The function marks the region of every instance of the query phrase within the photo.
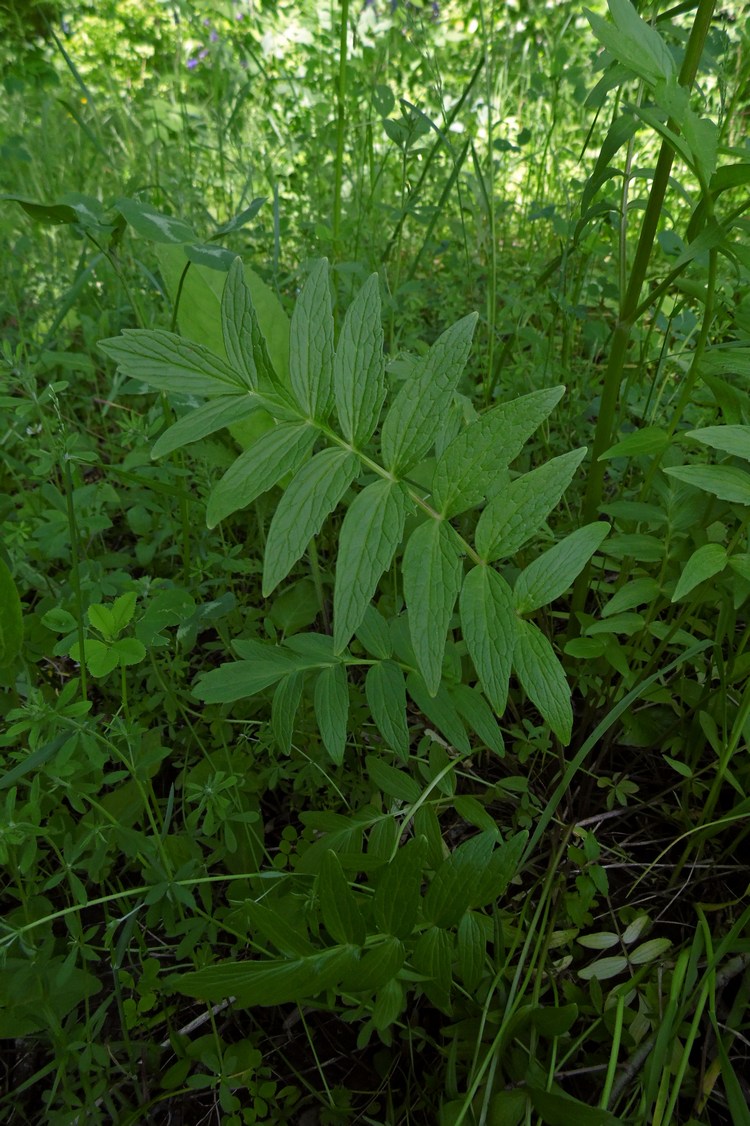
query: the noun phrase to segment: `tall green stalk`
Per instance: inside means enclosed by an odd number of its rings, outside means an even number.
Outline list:
[[[592,455],[583,507],[583,524],[596,520],[603,495],[605,464],[598,459],[610,445],[615,426],[618,401],[631,334],[639,312],[639,302],[653,248],[674,158],[674,149],[665,139],[661,146],[627,288],[621,302],[603,383],[600,409],[592,449]],[[713,14],[716,0],[699,0],[679,79],[681,86],[690,87],[695,79]],[[575,585],[572,600],[572,612],[580,611],[585,603],[590,574],[590,565],[583,570]],[[679,132],[679,125],[671,119],[667,126],[674,132]]]
[[[340,257],[340,240],[344,144],[346,117],[346,74],[348,43],[349,0],[341,0],[341,21],[339,47],[339,60],[337,94],[336,156],[335,158],[332,236],[334,261]]]

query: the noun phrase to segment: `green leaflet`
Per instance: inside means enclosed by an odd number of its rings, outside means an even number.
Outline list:
[[[420,893],[427,842],[421,837],[415,837],[401,847],[386,868],[382,869],[379,875],[374,898],[374,915],[377,926],[382,933],[403,939],[410,937],[417,920],[420,903]]]
[[[383,940],[366,952],[354,970],[350,981],[344,981],[344,988],[353,992],[370,992],[382,987],[398,973],[405,960],[405,951],[402,942],[393,936],[386,936]]]
[[[406,717],[406,695],[404,674],[398,664],[390,660],[383,660],[371,666],[366,676],[365,687],[367,702],[376,725],[386,743],[404,760],[408,760],[409,750],[409,734]]]
[[[702,546],[695,551],[685,565],[683,569],[671,599],[673,603],[684,597],[703,581],[713,577],[723,571],[727,563],[727,550],[720,544],[709,543]]]
[[[345,751],[349,708],[348,684],[345,666],[340,663],[323,669],[316,680],[314,698],[314,705],[316,718],[326,750],[334,763],[338,765],[342,763]]]
[[[366,608],[362,621],[355,632],[358,640],[370,655],[380,660],[388,659],[393,654],[393,647],[389,630],[386,619],[371,605]]]
[[[322,861],[318,878],[318,884],[321,912],[326,929],[334,940],[342,944],[351,943],[361,947],[364,943],[366,936],[365,924],[355,898],[336,855],[332,850],[327,850]]]
[[[396,550],[402,539],[407,505],[407,496],[402,486],[391,480],[380,479],[369,485],[357,495],[346,513],[340,530],[334,597],[334,648],[337,653],[342,651],[361,624],[383,572],[389,568]]]
[[[333,358],[333,320],[329,282],[328,259],[320,259],[314,265],[296,303],[291,321],[289,366],[291,386],[298,404],[310,419],[325,420],[330,412],[332,400]]]
[[[420,671],[430,694],[434,696],[439,689],[447,634],[454,607],[461,585],[463,566],[461,549],[451,528],[446,522],[430,519],[416,528],[408,540],[402,562],[404,596],[408,612],[411,641]]]
[[[614,25],[586,9],[586,15],[597,38],[617,60],[634,73],[651,84],[673,78],[675,67],[671,54],[658,32],[642,20],[629,0],[607,0]]]
[[[221,323],[223,342],[229,363],[244,379],[250,388],[258,388],[258,374],[254,357],[252,323],[253,319],[253,311],[250,293],[244,281],[244,272],[241,258],[236,257],[229,269],[223,291],[221,305]]]
[[[248,393],[248,385],[226,363],[205,347],[170,332],[155,330],[125,329],[121,336],[109,338],[100,342],[100,348],[114,361],[125,375],[163,391],[209,397],[220,395]]]
[[[750,461],[750,425],[722,425],[701,428],[688,431],[685,436],[698,441],[722,452]]]
[[[605,1110],[595,1108],[567,1095],[531,1086],[521,1086],[520,1091],[528,1095],[537,1113],[541,1115],[546,1126],[623,1126],[622,1120]]]
[[[460,683],[449,686],[449,693],[458,711],[470,728],[486,746],[501,756],[505,754],[502,734],[498,722],[481,691]]]
[[[417,803],[421,796],[422,790],[418,782],[408,774],[384,762],[376,755],[368,755],[366,759],[367,772],[372,782],[382,793],[401,801],[411,804]]]
[[[424,992],[434,1005],[444,1011],[450,1012],[450,994],[452,983],[451,965],[452,961],[452,936],[444,929],[434,926],[424,932],[416,943],[412,957],[413,966],[420,973],[424,975],[427,980],[421,983]]]
[[[569,688],[563,669],[548,640],[533,623],[519,620],[517,624],[517,636],[513,659],[513,665],[522,687],[543,718],[565,746],[570,742],[573,719]]]
[[[573,532],[531,563],[521,573],[516,582],[513,595],[516,610],[523,615],[553,601],[567,590],[609,533],[610,525],[598,520]]]
[[[282,497],[271,522],[266,543],[263,579],[263,596],[267,597],[303,554],[313,536],[317,535],[326,517],[338,504],[359,470],[359,461],[352,453],[336,448],[329,448],[317,454],[299,470]]]
[[[487,566],[477,566],[465,577],[460,598],[460,613],[464,639],[484,692],[498,716],[502,716],[505,710],[513,654],[516,638],[517,619],[509,586],[497,572]]]
[[[205,703],[227,703],[251,697],[255,695],[295,670],[292,656],[272,646],[268,646],[263,660],[244,660],[226,663],[215,669],[200,676],[193,690],[193,696]]]
[[[355,447],[363,447],[373,434],[379,418],[386,390],[381,309],[378,275],[372,274],[346,311],[333,363],[333,377],[336,409],[342,433]]]
[[[292,959],[304,958],[317,952],[305,935],[301,934],[290,925],[290,921],[274,909],[254,900],[245,900],[240,907],[241,914],[250,924],[253,931],[258,931],[266,938],[283,954]]]
[[[727,501],[750,505],[750,474],[738,467],[722,465],[688,465],[664,468],[664,472],[674,478]]]
[[[283,677],[278,684],[273,696],[271,718],[272,731],[278,747],[284,754],[289,755],[291,751],[295,720],[301,699],[304,682],[303,672],[294,672]]]
[[[492,856],[497,837],[497,833],[487,832],[478,834],[460,845],[440,866],[430,884],[424,899],[423,914],[425,920],[441,927],[448,927],[456,925],[469,907],[473,905],[476,892],[486,866]]]
[[[436,695],[431,696],[422,677],[416,673],[410,673],[406,680],[408,694],[420,710],[450,744],[463,754],[470,753],[471,748],[464,724],[444,685],[441,685]]]
[[[307,423],[282,422],[267,431],[236,459],[211,492],[207,507],[206,519],[208,527],[212,528],[232,513],[248,505],[260,495],[272,487],[287,473],[296,472],[313,448],[317,435],[315,429]]]
[[[350,974],[356,959],[356,946],[337,946],[297,960],[268,960],[223,962],[194,972],[170,975],[167,980],[168,986],[181,994],[215,1003],[229,996],[235,997],[238,1005],[246,1007],[267,1007],[312,997],[333,986],[344,977]]]
[[[506,403],[501,403],[484,414],[455,438],[436,462],[432,486],[433,504],[444,517],[449,518],[477,504],[482,500],[500,472],[509,465],[520,452],[527,440],[558,403],[564,392],[563,385],[528,394]]]
[[[256,395],[243,395],[220,395],[185,415],[163,432],[152,447],[151,454],[152,459],[162,457],[180,448],[195,442],[223,428],[245,419],[261,408],[262,404]]]
[[[486,954],[486,939],[482,927],[476,917],[467,911],[461,919],[458,927],[457,938],[457,951],[460,976],[465,987],[470,992],[474,992],[480,983],[483,973]]]
[[[381,445],[384,464],[394,473],[403,474],[418,463],[429,450],[437,436],[468,357],[477,315],[470,314],[445,331],[416,365],[414,371],[398,393],[387,414],[382,429]]]
[[[514,555],[539,528],[568,486],[586,451],[584,447],[559,456],[515,480],[486,506],[479,519],[475,535],[476,549],[480,556],[489,562]]]

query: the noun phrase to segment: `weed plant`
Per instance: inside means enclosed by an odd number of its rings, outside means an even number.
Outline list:
[[[0,110],[1,385],[0,732],[0,1029],[3,1123],[168,1122],[601,1126],[746,1125],[750,913],[744,857],[749,801],[750,252],[748,248],[747,37],[740,4],[640,5],[614,0],[585,13],[573,3],[305,5],[112,0],[0,9],[5,100]]]

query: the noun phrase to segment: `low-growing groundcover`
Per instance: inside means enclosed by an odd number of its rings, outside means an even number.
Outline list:
[[[7,286],[3,315],[0,597],[1,763],[0,1120],[12,1123],[410,1123],[590,1126],[748,1123],[749,906],[742,857],[748,821],[750,510],[748,145],[737,121],[747,89],[747,29],[706,0],[672,10],[609,0],[607,11],[500,9],[367,5],[355,13],[345,1],[326,24],[316,9],[186,4],[154,8],[44,14],[45,34],[28,46],[41,112],[77,145],[48,146],[71,180],[56,194],[39,153],[5,122],[0,140],[18,182],[3,180]],[[111,65],[132,100],[116,98],[102,63],[107,17],[142,50]],[[274,150],[285,114],[303,129],[294,171],[277,175]],[[267,185],[255,168],[237,199],[238,154],[249,141],[268,158]],[[500,100],[508,112],[534,104],[529,127],[501,129]],[[530,59],[514,76],[502,61],[503,36]],[[480,42],[469,76],[445,47]],[[9,105],[24,89],[17,59],[5,79]],[[398,110],[386,61],[406,75]],[[322,75],[334,78],[329,99],[313,96]]]

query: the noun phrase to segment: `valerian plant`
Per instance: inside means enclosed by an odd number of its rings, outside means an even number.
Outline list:
[[[376,725],[388,744],[407,756],[406,693],[458,749],[468,749],[464,719],[485,744],[500,746],[497,721],[505,711],[511,672],[562,743],[570,742],[573,719],[569,687],[551,643],[532,616],[561,596],[600,546],[610,527],[599,520],[570,534],[523,568],[512,586],[497,563],[515,555],[540,528],[568,485],[587,450],[576,449],[511,480],[507,469],[562,396],[563,386],[540,390],[495,406],[460,428],[451,409],[469,354],[477,315],[468,315],[441,334],[397,391],[390,393],[386,377],[378,277],[372,274],[348,308],[336,346],[327,260],[315,262],[291,319],[288,380],[275,370],[239,258],[229,269],[221,303],[221,325],[226,358],[168,331],[130,330],[101,344],[123,373],[158,390],[200,396],[207,401],[172,424],[156,442],[152,455],[160,457],[263,409],[276,420],[232,464],[208,497],[207,520],[212,527],[280,483],[283,489],[264,546],[262,593],[267,598],[300,560],[333,511],[346,504],[337,545],[332,634],[299,634],[280,645],[249,638],[232,643],[239,659],[202,675],[193,691],[204,703],[233,703],[275,686],[279,705],[294,715],[306,677],[313,680],[315,712],[324,743],[334,763],[343,761],[348,724],[348,668],[366,666],[366,694]],[[381,580],[396,559],[409,634],[396,614],[388,622],[372,604]],[[481,690],[475,710],[461,705],[454,691],[463,681],[453,628],[456,604],[461,637]],[[355,634],[367,657],[354,656],[349,647]],[[455,520],[482,510],[477,520]]]

